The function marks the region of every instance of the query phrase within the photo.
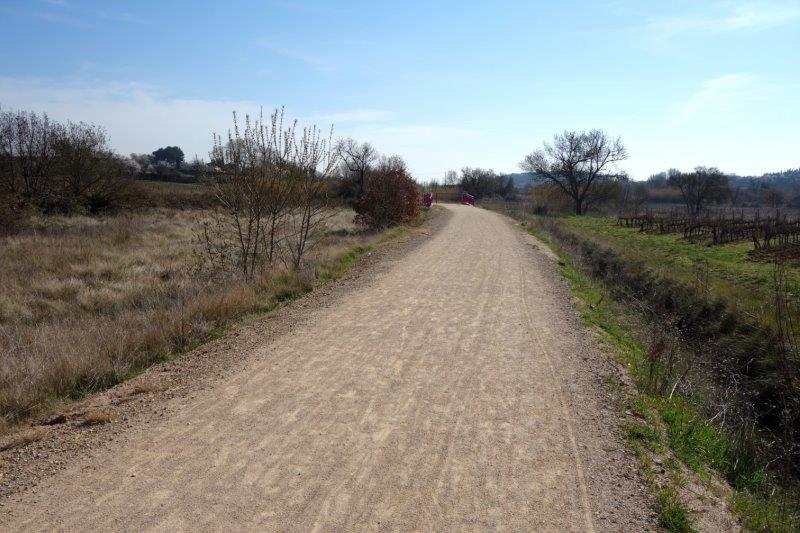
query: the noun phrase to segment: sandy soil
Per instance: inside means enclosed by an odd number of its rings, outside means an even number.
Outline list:
[[[239,367],[206,386],[167,398],[159,417],[148,417],[110,443],[77,456],[32,487],[6,496],[0,523],[4,529],[262,529],[378,529],[653,530],[652,505],[634,459],[626,452],[617,424],[620,417],[602,381],[616,371],[575,317],[568,291],[556,272],[554,261],[534,239],[514,229],[506,217],[471,207],[450,206],[446,227],[331,304],[310,310],[300,323],[280,335],[258,338],[256,328],[239,333],[248,349]]]

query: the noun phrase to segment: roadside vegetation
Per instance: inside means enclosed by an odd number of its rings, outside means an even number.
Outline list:
[[[420,219],[420,196],[402,158],[376,155],[364,167],[361,185],[346,165],[348,154],[314,127],[301,131],[277,109],[272,115],[235,120],[227,137],[215,136],[209,162],[186,164],[178,147],[166,147],[149,156],[122,157],[111,152],[103,130],[93,125],[52,123],[45,115],[6,111],[0,117],[0,337],[0,433],[59,405],[130,378],[155,362],[171,359],[220,334],[240,317],[268,311],[342,275],[375,246],[402,233],[401,226]],[[144,167],[149,173],[176,178],[162,181],[140,173]]]
[[[766,180],[776,180],[784,190],[800,190],[800,183],[791,183],[792,171],[765,177],[765,182],[755,184],[704,166],[685,173],[674,169],[638,184],[612,168],[627,155],[621,142],[600,132],[566,132],[525,158],[521,166],[532,175],[531,186],[515,199],[484,198],[480,205],[511,215],[560,254],[560,269],[581,302],[581,313],[627,368],[637,388],[620,399],[634,418],[626,426],[627,437],[642,462],[658,499],[661,526],[676,532],[694,529],[691,480],[698,480],[714,494],[724,494],[729,508],[737,512],[749,529],[791,532],[800,528],[800,358],[798,310],[800,301],[799,226],[797,215],[774,208],[781,204]],[[653,204],[652,192],[669,190],[673,205]],[[714,479],[724,479],[734,491],[729,494],[715,485]]]
[[[684,334],[666,321],[679,318],[655,312],[649,304],[619,285],[592,270],[592,262],[581,249],[581,242],[565,237],[564,230],[553,225],[578,219],[574,217],[560,221],[528,216],[524,221],[528,231],[549,245],[560,256],[559,268],[580,303],[579,309],[584,322],[595,330],[620,363],[624,364],[637,388],[630,389],[617,382],[610,384],[631,417],[625,424],[626,438],[642,463],[645,475],[657,498],[660,525],[670,531],[694,531],[696,518],[690,509],[721,496],[750,530],[793,531],[800,527],[800,512],[796,480],[791,472],[775,465],[777,448],[784,445],[765,440],[762,432],[747,433],[742,426],[737,384],[710,374],[723,371],[719,367],[712,368],[701,358],[718,355],[688,344]],[[716,477],[725,479],[733,489],[732,493],[717,484]]]

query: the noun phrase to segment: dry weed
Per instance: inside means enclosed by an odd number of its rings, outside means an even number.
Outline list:
[[[48,432],[45,428],[38,427],[36,428],[29,428],[7,436],[4,440],[0,441],[0,451],[4,451],[24,446],[28,444],[42,440],[46,436]]]
[[[100,425],[112,422],[118,418],[118,414],[113,411],[104,409],[102,410],[93,410],[86,413],[80,425],[89,426],[93,426]]]
[[[231,320],[245,314],[270,308],[275,302],[307,292],[313,281],[290,272],[272,272],[257,282],[247,283],[227,272],[198,272],[196,245],[197,228],[209,211],[195,210],[157,209],[102,218],[53,216],[35,218],[27,230],[0,241],[0,354],[0,434],[16,422],[44,411],[53,399],[70,399],[114,385],[156,361],[167,359],[194,346]],[[308,260],[323,261],[366,238],[354,233],[352,211],[338,214],[332,222],[334,231]]]

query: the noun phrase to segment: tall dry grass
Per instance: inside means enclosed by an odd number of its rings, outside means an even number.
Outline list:
[[[372,237],[359,232],[352,224],[353,211],[344,211],[329,220],[329,234],[309,258],[308,267],[301,272],[275,271],[248,283],[234,273],[199,269],[198,228],[211,212],[203,210],[161,208],[140,212],[130,212],[103,218],[77,217],[44,217],[35,219],[23,233],[0,239],[0,379],[0,427],[38,413],[58,402],[113,385],[156,361],[172,357],[207,339],[236,317],[274,307],[277,302],[308,290],[315,283],[313,266],[333,261],[348,249],[366,244]]]

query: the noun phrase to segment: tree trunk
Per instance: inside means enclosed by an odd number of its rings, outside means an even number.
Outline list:
[[[360,199],[363,194],[364,190],[365,175],[365,171],[361,170],[359,173],[356,185],[356,199]]]
[[[576,198],[574,199],[575,205],[575,214],[578,215],[583,215],[584,213],[583,199],[581,198]]]

